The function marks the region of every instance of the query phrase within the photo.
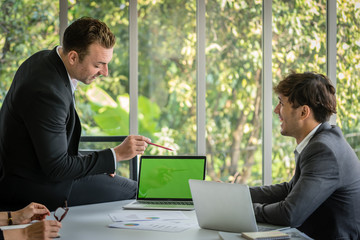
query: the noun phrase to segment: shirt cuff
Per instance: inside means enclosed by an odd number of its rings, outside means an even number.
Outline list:
[[[116,171],[116,157],[115,150],[112,148],[109,149],[112,151],[113,154],[114,164],[115,173]]]

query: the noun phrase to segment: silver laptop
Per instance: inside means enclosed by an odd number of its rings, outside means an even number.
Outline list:
[[[254,213],[249,189],[247,185],[215,182],[196,180],[189,180],[190,187],[199,226],[203,228],[229,232],[234,232],[238,233],[243,232],[251,232],[258,231],[258,227],[256,221]],[[273,230],[279,228],[279,226],[265,226],[261,229],[262,231],[269,230]]]
[[[140,163],[137,194],[136,200],[127,205],[123,206],[124,209],[157,209],[180,210],[193,210],[194,206],[192,200],[188,179],[195,179],[202,180],[205,178],[206,160],[206,156],[140,156]]]

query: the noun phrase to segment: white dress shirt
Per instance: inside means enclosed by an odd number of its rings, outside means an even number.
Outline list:
[[[294,151],[295,156],[295,160],[297,163],[297,159],[299,155],[300,155],[303,150],[307,145],[312,137],[315,133],[317,129],[321,126],[321,123],[320,123],[299,143]]]

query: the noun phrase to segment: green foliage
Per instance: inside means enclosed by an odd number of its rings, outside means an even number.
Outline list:
[[[257,181],[262,179],[261,172],[261,133],[261,53],[261,12],[262,8],[261,1],[207,1],[207,17],[206,21],[207,27],[206,35],[207,39],[206,53],[207,75],[207,110],[207,152],[212,155],[209,168],[217,173],[212,176],[213,180],[234,181],[248,183]]]
[[[359,80],[360,70],[360,5],[359,1],[342,1],[338,0],[337,5],[340,11],[337,12],[337,86],[337,123],[343,130],[344,135],[359,157],[360,157],[360,133],[359,128],[360,110],[360,98],[359,94],[360,88]]]
[[[87,97],[90,101],[91,108],[93,113],[92,116],[94,119],[95,123],[102,131],[104,135],[115,136],[128,135],[129,117],[129,94],[119,95],[116,102],[106,91],[96,86],[92,87],[87,89],[86,94]],[[145,136],[152,137],[154,133],[159,131],[157,124],[160,116],[160,110],[158,106],[147,98],[141,95],[138,100],[139,102],[139,113],[138,119],[140,123],[141,129]]]
[[[59,43],[59,7],[57,1],[40,1],[40,2],[25,0],[2,0],[0,4],[0,54],[0,106],[10,85],[13,77],[19,65],[27,58],[34,53],[40,50],[52,47]]]
[[[195,154],[196,138],[196,66],[195,62],[196,50],[196,1],[188,1],[174,0],[172,1],[138,1],[139,51],[139,95],[147,98],[158,105],[161,113],[158,124],[160,131],[156,133],[156,137],[153,141],[162,141],[162,139],[168,139],[180,146],[177,153],[182,154]],[[139,122],[139,134],[147,134],[142,129],[142,124]],[[143,110],[139,109],[139,114],[144,114]],[[164,142],[165,146],[170,143]]]

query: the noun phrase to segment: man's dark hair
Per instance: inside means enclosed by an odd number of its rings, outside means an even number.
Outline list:
[[[79,54],[80,62],[88,53],[88,48],[91,44],[96,43],[100,44],[103,48],[112,48],[115,43],[115,37],[114,35],[105,23],[99,20],[88,17],[83,17],[78,19],[66,28],[63,38],[63,47],[65,54],[73,50]]]
[[[331,115],[336,113],[336,102],[335,89],[332,84],[328,77],[322,74],[311,72],[297,73],[293,72],[287,76],[274,87],[274,92],[277,94],[281,94],[288,98],[288,100],[292,105],[293,108],[297,108],[301,106],[306,105],[310,107],[313,111],[315,120],[322,123],[328,121]]]

